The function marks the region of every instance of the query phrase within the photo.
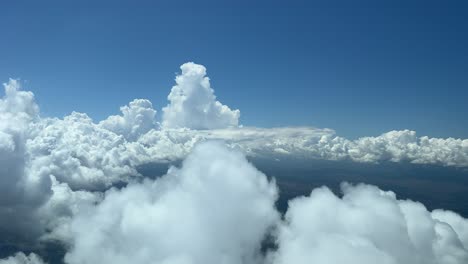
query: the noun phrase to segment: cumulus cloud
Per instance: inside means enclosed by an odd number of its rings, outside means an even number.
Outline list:
[[[101,262],[124,263],[256,263],[261,264],[306,263],[338,263],[445,264],[460,264],[468,262],[468,249],[466,245],[468,238],[468,220],[453,212],[438,210],[431,212],[422,204],[408,200],[398,200],[394,192],[381,190],[374,186],[361,184],[357,186],[342,184],[342,196],[338,196],[325,187],[314,189],[309,197],[301,197],[291,200],[284,219],[279,218],[274,205],[278,195],[275,184],[254,168],[240,152],[224,147],[218,142],[207,142],[197,145],[179,168],[171,168],[163,178],[133,184],[121,190],[114,189],[107,192],[103,201],[78,214],[71,225],[74,240],[72,248],[66,256],[66,263],[92,263]],[[265,255],[261,253],[262,242],[269,234],[276,240]]]
[[[216,98],[214,91],[211,87],[209,78],[206,75],[206,68],[202,65],[190,62],[183,64],[180,68],[182,73],[176,77],[176,85],[172,87],[170,94],[168,96],[169,104],[163,108],[163,126],[166,128],[176,128],[205,129],[212,129],[238,126],[240,110],[232,110],[227,106],[220,103]]]
[[[128,140],[135,140],[141,135],[156,127],[157,123],[155,119],[156,114],[156,110],[154,110],[152,104],[149,100],[143,99],[135,99],[127,105],[120,108],[122,114],[121,116],[117,115],[111,116],[104,120],[99,123],[100,126],[117,134],[122,135]]]
[[[347,147],[347,153],[352,160],[367,162],[373,162],[383,160],[387,160],[395,162],[404,161],[408,161],[413,163],[426,164],[440,164],[450,166],[468,166],[468,140],[449,138],[445,139],[439,138],[430,138],[426,136],[421,137],[417,137],[415,131],[405,130],[400,131],[391,131],[383,134],[377,137],[364,137],[351,142]]]
[[[3,115],[7,115],[16,116],[19,118],[29,119],[33,119],[37,117],[39,112],[39,108],[35,102],[33,93],[29,91],[21,91],[21,84],[18,80],[10,79],[8,83],[3,84],[5,92],[5,96],[0,103],[0,112]]]
[[[458,234],[458,237],[465,248],[468,249],[468,220],[462,217],[456,213],[450,211],[439,209],[438,210],[434,210],[432,213],[432,217],[437,220],[449,224],[452,229]]]
[[[72,225],[75,239],[73,248],[66,256],[67,263],[222,263],[228,264],[247,263],[257,263],[261,260],[260,251],[261,243],[268,231],[278,220],[278,214],[273,206],[278,196],[275,182],[269,182],[266,177],[249,163],[241,153],[228,150],[219,143],[211,142],[198,145],[184,162],[181,168],[171,168],[167,175],[155,181],[147,181],[142,184],[131,185],[121,191],[111,190],[107,192],[104,201],[95,207],[78,215]]]
[[[28,126],[31,121],[37,119],[38,112],[38,108],[34,101],[34,95],[30,92],[21,91],[19,82],[11,80],[4,84],[5,91],[5,95],[0,101],[0,220],[0,233],[4,242],[9,243],[22,243],[29,239],[38,236],[41,232],[40,227],[35,225],[37,208],[50,196],[50,179],[46,178],[40,178],[33,174],[28,173],[28,163],[27,142]]]
[[[68,184],[59,182],[52,175],[52,188],[51,186],[52,195],[48,201],[42,206],[38,210],[39,225],[44,227],[49,232],[44,232],[40,238],[41,242],[57,241],[69,247],[73,238],[70,225],[74,216],[80,212],[89,208],[89,207],[102,201],[103,195],[101,192],[93,192],[82,190],[73,191]]]
[[[342,184],[343,197],[338,197],[325,187],[313,190],[310,196],[297,198],[289,202],[289,208],[279,230],[278,241],[278,250],[272,253],[271,259],[274,264],[297,263],[316,263],[320,264],[337,263],[379,263],[398,264],[408,263],[417,264],[468,263],[468,249],[462,241],[466,242],[467,236],[465,227],[468,221],[453,213],[453,216],[441,215],[437,211],[431,214],[422,204],[407,200],[398,200],[393,192],[383,191],[374,186],[364,185],[353,186],[348,184]],[[459,221],[459,226],[452,226],[455,221]]]
[[[148,100],[138,99],[121,108],[121,115],[112,116],[100,122],[94,122],[87,114],[74,112],[63,118],[42,118],[32,92],[22,91],[20,81],[12,80],[4,84],[5,95],[0,101],[0,246],[15,246],[28,253],[28,246],[57,239],[73,249],[66,255],[69,263],[93,262],[146,263],[151,260],[186,263],[258,263],[262,261],[287,262],[295,251],[309,253],[321,260],[331,244],[336,243],[345,252],[359,251],[362,257],[351,255],[361,262],[380,258],[385,263],[461,263],[466,257],[468,227],[466,219],[452,212],[441,210],[429,212],[420,204],[397,200],[393,194],[382,192],[374,187],[345,187],[345,197],[339,198],[324,189],[316,190],[303,206],[295,200],[291,205],[286,222],[280,222],[274,204],[277,194],[275,185],[248,163],[244,156],[274,159],[285,157],[307,159],[350,160],[358,162],[406,162],[463,167],[468,167],[468,139],[418,137],[413,130],[391,131],[378,136],[351,140],[337,136],[333,130],[304,127],[264,128],[238,126],[239,112],[217,102],[203,66],[188,63],[181,66],[182,71],[169,95],[170,104],[163,109],[162,127],[156,121],[156,111]],[[394,221],[386,224],[396,233],[382,238],[377,225],[367,225],[376,229],[376,237],[361,233],[343,233],[345,223],[337,221],[332,235],[315,234],[317,228],[294,225],[308,218],[309,205],[323,199],[332,201],[328,206],[343,216],[347,212],[364,223]],[[168,174],[157,180],[142,179],[137,167],[148,163],[178,161],[186,159],[181,168],[172,168]],[[269,260],[263,260],[259,250],[262,240],[274,225],[279,226],[278,241],[279,251],[269,253]],[[362,203],[358,213],[352,210],[357,202],[350,198],[359,193],[369,201],[387,201],[379,205]],[[18,253],[7,262],[35,263],[34,255]],[[409,256],[394,245],[395,241],[412,249],[416,254]],[[170,235],[181,246],[177,248],[166,239]],[[288,232],[305,241],[289,241]],[[351,221],[350,227],[360,230],[361,226]],[[219,143],[204,143],[214,141],[223,141],[227,148],[221,147]],[[319,248],[315,248],[316,239],[323,239]],[[177,219],[191,219],[176,226]],[[112,188],[127,185],[122,191]],[[400,234],[402,230],[408,232],[407,238]],[[421,255],[433,256],[432,262]],[[415,223],[424,223],[420,228]]]
[[[44,263],[40,257],[33,253],[28,254],[30,255],[25,255],[24,253],[20,252],[12,256],[11,256],[5,259],[0,259],[0,264],[44,264]]]
[[[31,157],[31,169],[42,177],[55,176],[59,181],[67,183],[72,189],[103,190],[120,181],[127,181],[130,176],[138,174],[133,165],[138,157],[138,146],[127,141],[124,137],[102,127],[94,122],[85,114],[75,112],[63,119],[44,119],[32,125],[32,134],[27,147]]]
[[[335,135],[335,131],[328,129],[320,129],[308,127],[276,128],[269,128],[242,127],[236,128],[205,130],[175,129],[153,130],[142,136],[138,142],[144,146],[145,150],[160,156],[167,154],[167,159],[181,158],[189,152],[196,142],[214,139],[224,141],[232,148],[241,149],[247,156],[276,158],[286,156],[304,159],[349,160],[360,162],[369,162],[373,163],[386,161],[395,162],[408,162],[418,164],[431,164],[447,166],[468,167],[468,139],[418,137],[415,131],[406,130],[398,131],[391,131],[375,137],[365,137],[354,140],[350,140]]]

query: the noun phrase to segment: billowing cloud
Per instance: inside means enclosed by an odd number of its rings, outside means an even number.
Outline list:
[[[127,140],[135,140],[141,135],[156,127],[157,123],[155,119],[156,114],[156,110],[154,110],[152,104],[149,100],[143,99],[135,99],[127,105],[120,108],[122,114],[120,117],[119,115],[109,116],[107,119],[100,122],[99,125],[106,129],[111,131],[119,135],[123,135]]]
[[[77,216],[72,225],[75,239],[73,248],[66,256],[67,263],[187,263],[223,263],[227,264],[250,263],[260,263],[261,259],[260,251],[261,243],[268,231],[279,218],[274,206],[277,196],[277,189],[274,182],[269,182],[265,176],[251,165],[240,152],[230,151],[219,143],[212,142],[198,145],[186,159],[181,168],[171,168],[167,175],[155,181],[146,181],[142,184],[131,185],[120,191],[112,190],[107,192],[104,201],[92,209],[83,212]]]
[[[352,160],[364,162],[374,162],[384,160],[396,162],[405,161],[421,164],[440,164],[450,166],[457,166],[461,167],[468,166],[468,140],[449,138],[445,139],[439,138],[430,138],[426,136],[421,137],[417,137],[415,131],[405,130],[400,131],[391,131],[383,134],[377,137],[363,137],[350,143],[347,149],[347,153]]]
[[[32,119],[37,118],[39,112],[39,108],[35,102],[33,93],[29,91],[22,91],[20,82],[14,79],[10,79],[8,83],[3,84],[5,92],[4,98],[0,102],[0,114],[12,117],[15,116],[20,119]]]
[[[378,258],[389,263],[463,263],[466,259],[468,225],[466,219],[452,212],[441,210],[429,212],[420,204],[397,200],[392,193],[383,192],[374,187],[346,187],[344,198],[337,197],[325,189],[314,190],[312,197],[293,200],[285,222],[280,221],[273,205],[277,197],[276,186],[247,162],[244,155],[282,161],[284,157],[307,159],[348,160],[359,162],[406,162],[447,166],[468,167],[468,139],[418,137],[413,130],[391,131],[378,136],[351,140],[337,136],[333,130],[304,127],[264,128],[238,126],[239,112],[221,104],[216,99],[203,66],[187,62],[183,66],[169,97],[170,103],[163,111],[162,127],[156,121],[156,111],[148,100],[138,99],[121,108],[121,115],[112,116],[100,122],[94,122],[87,114],[74,112],[63,118],[42,118],[32,92],[23,91],[19,81],[11,80],[4,85],[5,95],[0,101],[0,246],[13,246],[28,253],[39,243],[58,241],[73,249],[66,255],[69,263],[93,262],[144,263],[154,260],[170,263],[261,263],[272,260],[275,264],[290,262],[291,252],[306,250],[305,260],[311,256],[319,263],[334,243],[344,252],[358,252],[362,256],[352,255],[348,258],[362,263]],[[394,232],[384,238],[376,224],[367,226],[377,229],[374,235],[344,231],[346,223],[336,220],[328,235],[318,234],[315,226],[302,226],[302,219],[317,220],[308,211],[324,213],[323,220],[328,219],[328,212],[315,210],[316,200],[330,202],[327,207],[340,214],[350,213],[349,225],[357,231],[363,228],[354,222],[354,216],[364,223],[392,221],[387,226]],[[156,180],[145,179],[138,171],[139,166],[151,163],[185,160],[182,167],[172,169],[164,176]],[[261,242],[274,226],[279,227],[278,240],[279,251],[271,251],[266,260],[260,252]],[[23,263],[39,263],[35,255],[18,254],[3,261]],[[396,244],[408,246],[415,252],[411,257]],[[298,235],[303,241],[290,241],[287,232]],[[165,237],[173,237],[180,247],[176,249]],[[316,239],[323,239],[319,248],[315,248]],[[178,219],[191,219],[176,225]],[[362,195],[363,200],[349,198]],[[225,146],[210,141],[222,141]],[[407,236],[402,235],[401,230],[409,232]],[[434,258],[428,260],[423,253]],[[121,190],[112,188],[126,186]]]
[[[179,128],[202,129],[212,129],[238,126],[240,110],[232,110],[227,106],[220,103],[216,98],[214,91],[211,87],[209,78],[206,75],[206,68],[202,65],[190,62],[182,65],[181,68],[182,73],[176,77],[176,85],[172,87],[170,94],[168,96],[169,104],[163,108],[163,121],[162,123],[165,128]]]
[[[102,190],[119,181],[128,181],[128,178],[137,173],[133,165],[137,158],[138,146],[127,141],[124,137],[102,127],[94,122],[85,114],[75,112],[63,119],[43,119],[36,123],[31,125],[32,129],[31,137],[28,143],[27,148],[31,158],[31,169],[42,177],[54,176],[58,181],[68,183],[73,189]]]
[[[38,108],[34,101],[34,95],[30,92],[21,91],[19,82],[12,80],[4,84],[6,94],[0,101],[0,220],[0,233],[3,241],[7,243],[22,243],[31,238],[39,236],[41,232],[41,228],[34,224],[37,220],[36,214],[37,210],[50,195],[50,189],[51,183],[49,178],[41,178],[36,175],[29,172],[29,163],[27,149],[27,139],[29,123],[38,118]]]
[[[449,216],[436,211],[431,214],[422,204],[407,200],[398,200],[393,192],[385,192],[373,186],[365,185],[352,186],[347,184],[342,184],[343,197],[338,197],[325,187],[313,190],[310,196],[297,198],[289,202],[289,208],[279,230],[278,241],[278,250],[272,253],[271,260],[273,264],[300,263],[315,263],[319,264],[346,263],[371,264],[375,263],[402,264],[406,263],[419,264],[455,264],[468,263],[468,249],[464,243],[468,237],[465,229],[468,221],[453,213]]]
[[[58,241],[63,244],[69,246],[73,238],[71,231],[71,221],[75,215],[84,210],[87,210],[89,207],[102,201],[103,195],[101,192],[93,192],[82,190],[77,190],[73,191],[68,184],[59,182],[52,175],[52,188],[51,186],[52,195],[46,203],[38,209],[37,215],[39,220],[37,224],[43,227],[47,231],[42,234],[39,240],[42,242],[46,242],[51,241],[56,242]]]
[[[44,263],[40,257],[33,253],[28,254],[30,255],[25,255],[24,253],[20,252],[12,256],[11,256],[5,259],[0,259],[0,264],[44,264]]]
[[[275,264],[292,263],[339,263],[444,264],[462,264],[468,262],[468,220],[453,212],[440,210],[429,212],[423,204],[408,200],[398,200],[392,191],[383,191],[371,185],[342,185],[343,196],[338,196],[325,187],[314,189],[309,197],[299,197],[290,201],[283,221],[274,207],[277,196],[275,184],[254,168],[240,152],[224,147],[218,142],[207,142],[196,146],[183,163],[182,168],[172,168],[163,178],[133,184],[121,190],[109,190],[102,202],[79,213],[71,224],[73,245],[66,257],[66,263],[94,263],[98,262],[129,263],[233,263]],[[265,255],[260,249],[267,234],[275,240]]]
[[[439,209],[438,210],[434,210],[431,214],[433,218],[441,222],[447,223],[458,235],[458,237],[465,248],[466,249],[468,249],[468,220],[462,217],[456,213],[450,211]]]

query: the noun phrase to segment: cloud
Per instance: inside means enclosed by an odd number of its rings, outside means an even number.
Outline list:
[[[144,134],[150,130],[157,127],[157,123],[155,119],[157,111],[153,109],[152,103],[148,100],[144,99],[135,99],[127,105],[120,108],[122,115],[120,116],[117,115],[111,116],[104,120],[99,123],[100,126],[115,133],[119,135],[123,135],[126,139],[131,141],[137,139],[140,135]]]
[[[274,205],[277,198],[276,186],[250,164],[240,152],[228,148],[217,142],[206,142],[197,145],[187,157],[181,168],[171,168],[168,174],[159,179],[132,184],[121,190],[113,189],[107,192],[103,201],[78,213],[72,222],[73,246],[66,256],[66,263],[92,263],[101,262],[124,263],[248,263],[265,264],[302,263],[337,263],[442,264],[461,264],[468,262],[468,220],[450,211],[436,210],[431,212],[418,202],[397,199],[395,193],[381,190],[374,186],[342,184],[342,196],[338,196],[325,187],[314,189],[308,197],[301,197],[291,200],[284,219],[280,219]],[[270,234],[277,243],[270,247],[266,256],[261,253],[262,241]]]
[[[168,96],[169,104],[163,108],[163,121],[162,123],[165,128],[179,128],[202,129],[214,129],[219,128],[234,127],[238,126],[240,110],[232,110],[227,106],[220,103],[216,98],[214,91],[211,87],[209,78],[205,76],[206,74],[206,68],[202,65],[196,64],[192,62],[188,62],[181,66],[182,73],[176,77],[176,85],[172,87],[170,94]]]
[[[417,137],[415,131],[406,130],[398,131],[391,131],[375,137],[365,137],[354,140],[350,140],[335,135],[334,131],[330,129],[321,129],[306,127],[265,128],[245,127],[233,128],[208,130],[172,129],[152,130],[141,137],[138,142],[144,146],[146,151],[153,153],[163,159],[164,154],[169,159],[183,158],[190,150],[196,142],[215,139],[225,141],[230,147],[242,150],[247,156],[258,157],[275,158],[288,157],[305,159],[350,160],[357,162],[371,163],[384,162],[408,162],[418,164],[430,164],[447,166],[468,167],[468,139]]]
[[[325,187],[313,190],[310,196],[297,198],[289,202],[289,207],[278,234],[278,250],[272,253],[271,260],[274,264],[293,263],[315,263],[319,264],[338,263],[377,263],[400,264],[406,263],[419,264],[445,264],[468,263],[468,249],[462,241],[466,242],[467,236],[466,229],[460,230],[460,226],[452,226],[454,219],[466,227],[468,221],[455,214],[445,222],[438,211],[431,214],[422,204],[408,200],[398,200],[393,192],[381,190],[374,186],[362,185],[353,186],[348,184],[342,184],[343,197],[338,197]]]
[[[405,130],[400,131],[391,131],[383,134],[377,137],[364,137],[354,141],[350,141],[347,151],[349,156],[352,160],[364,162],[373,162],[382,160],[386,160],[395,162],[404,161],[421,164],[440,164],[448,166],[456,166],[463,167],[468,166],[468,140],[450,138],[444,139],[441,138],[417,137],[415,131]]]
[[[8,115],[8,114],[17,116],[18,118],[29,119],[33,119],[37,117],[39,112],[39,108],[35,102],[33,93],[28,91],[21,91],[21,85],[19,81],[14,79],[10,79],[8,83],[3,84],[5,92],[5,96],[0,103],[0,112],[3,115]]]
[[[87,114],[74,112],[63,118],[45,118],[41,116],[32,92],[22,90],[20,81],[12,80],[4,84],[5,95],[0,101],[0,246],[13,246],[24,252],[37,248],[37,244],[58,240],[72,248],[67,257],[71,264],[85,259],[86,254],[96,254],[93,260],[132,260],[144,262],[152,258],[174,262],[225,262],[256,263],[262,259],[259,249],[264,236],[276,224],[282,230],[297,232],[296,227],[279,221],[273,205],[277,195],[275,185],[248,163],[243,155],[281,161],[283,157],[303,159],[349,160],[359,162],[405,162],[462,167],[468,167],[468,139],[418,137],[414,130],[391,131],[375,137],[365,137],[353,140],[337,136],[333,130],[303,127],[260,128],[238,126],[239,113],[217,102],[203,66],[187,62],[183,66],[169,97],[170,103],[163,111],[162,127],[156,121],[156,111],[148,100],[136,99],[120,109],[121,115],[112,116],[100,122],[94,122]],[[409,231],[432,240],[433,251],[428,251],[417,238],[405,238],[396,234],[387,239],[415,248],[417,254],[425,252],[441,263],[456,263],[465,257],[468,229],[466,219],[452,212],[440,210],[430,212],[415,203],[392,200],[396,204],[385,218],[394,219]],[[349,239],[350,243],[338,241],[345,251],[353,249],[354,242],[363,250],[362,262],[378,257],[392,261],[406,260],[406,255],[399,255],[389,248],[372,248],[373,238],[359,236],[359,240]],[[146,180],[138,171],[138,167],[149,163],[185,160],[181,169],[172,168],[168,174],[157,180]],[[288,258],[289,245],[296,245],[279,232],[280,251],[271,253],[269,260],[279,262]],[[359,217],[380,221],[371,205],[365,204]],[[168,241],[157,239],[169,235],[179,241],[183,250],[175,250]],[[330,208],[346,208],[348,200],[335,197],[335,202],[330,204]],[[173,222],[179,216],[189,220],[171,229]],[[322,245],[328,251],[328,240],[334,242],[334,236],[325,236]],[[428,223],[422,230],[414,229],[414,221]],[[99,252],[87,245],[87,241],[94,240]],[[417,216],[407,213],[405,207],[422,213]],[[221,146],[210,141],[223,141],[227,148]],[[380,200],[364,191],[369,200]],[[139,242],[134,234],[142,235],[145,239]],[[121,190],[111,188],[127,185]],[[246,227],[231,228],[240,224]],[[154,227],[155,220],[161,223]],[[194,235],[198,240],[189,240]],[[403,214],[404,222],[398,214]],[[137,245],[142,250],[134,250]],[[21,259],[24,254],[13,259]]]
[[[20,252],[12,256],[11,256],[5,259],[0,259],[0,264],[44,264],[44,263],[40,257],[33,253],[28,254],[30,255],[25,255],[24,253]]]
[[[0,101],[0,232],[3,242],[10,243],[23,243],[31,238],[39,236],[42,229],[35,224],[37,220],[36,214],[37,210],[43,202],[47,200],[50,195],[50,187],[51,183],[49,178],[42,178],[30,173],[28,167],[27,138],[29,123],[38,118],[38,108],[34,101],[34,95],[30,92],[21,91],[19,82],[12,80],[4,84],[6,94]]]
[[[439,209],[438,210],[434,210],[431,214],[433,218],[439,221],[444,222],[450,225],[450,226],[458,235],[458,237],[465,248],[468,249],[468,220],[462,217],[456,213],[450,211]]]
[[[40,238],[40,242],[58,241],[63,244],[70,246],[73,239],[70,225],[74,216],[80,212],[102,201],[104,195],[100,192],[93,192],[82,190],[73,191],[68,184],[59,182],[52,175],[52,195],[46,203],[38,209],[38,223],[48,232],[44,232]]]
[[[273,206],[278,196],[275,182],[269,182],[265,176],[251,165],[240,152],[231,151],[214,141],[197,145],[191,154],[185,160],[181,168],[171,168],[167,175],[155,181],[148,180],[141,184],[133,184],[119,191],[114,189],[107,192],[104,201],[94,208],[84,211],[78,215],[72,224],[72,228],[75,239],[74,246],[66,256],[66,263],[223,263],[227,264],[248,263],[257,263],[261,260],[260,251],[261,243],[268,231],[278,220],[278,214]]]
[[[27,147],[31,159],[30,164],[33,172],[43,177],[53,176],[58,180],[67,184],[74,189],[103,190],[120,181],[127,182],[129,178],[138,174],[134,167],[134,163],[138,163],[138,146],[128,141],[122,136],[104,128],[100,125],[96,124],[85,114],[75,112],[63,119],[43,119],[31,125],[32,131]]]

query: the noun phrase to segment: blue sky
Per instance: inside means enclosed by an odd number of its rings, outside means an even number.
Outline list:
[[[0,5],[0,80],[5,83],[10,77],[23,79],[26,87],[35,93],[43,114],[47,116],[63,116],[74,110],[87,113],[97,121],[118,112],[118,107],[135,98],[149,98],[158,111],[167,104],[166,98],[182,63],[192,61],[205,65],[219,100],[232,108],[241,109],[241,124],[253,126],[312,126],[334,128],[339,135],[348,137],[371,136],[395,129],[413,129],[423,136],[468,138],[468,73],[468,6],[461,1],[389,1],[383,4],[372,1],[244,1],[141,1],[101,1],[3,1]]]

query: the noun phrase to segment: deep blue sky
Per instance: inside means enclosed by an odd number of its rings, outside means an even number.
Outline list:
[[[334,128],[339,135],[350,137],[374,135],[393,129],[413,129],[420,135],[468,138],[468,8],[464,1],[257,1],[144,1],[71,1],[0,1],[0,81],[5,82],[10,77],[26,81],[26,88],[35,92],[44,116],[63,116],[74,110],[87,113],[97,121],[110,114],[118,114],[118,107],[135,98],[149,98],[158,110],[167,103],[166,98],[182,63],[192,61],[205,65],[219,100],[223,103],[241,110],[241,124],[268,127],[274,126],[303,125]]]

